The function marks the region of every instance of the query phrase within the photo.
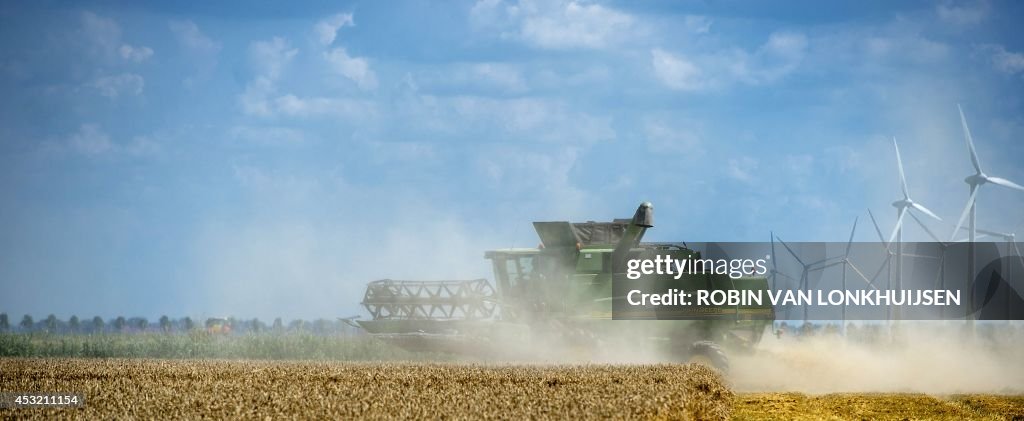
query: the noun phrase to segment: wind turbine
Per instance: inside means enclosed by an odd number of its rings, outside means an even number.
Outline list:
[[[776,238],[773,232],[771,232],[771,253],[772,267],[769,271],[769,278],[771,278],[771,288],[774,290],[778,288],[778,282],[777,277],[780,276],[787,278],[786,285],[790,286],[791,282],[799,282],[798,280],[778,270],[777,265],[777,261],[775,253],[775,240]]]
[[[901,189],[903,194],[903,199],[893,202],[892,205],[898,209],[898,219],[888,242],[891,243],[896,239],[898,246],[902,236],[902,223],[906,213],[913,209],[921,212],[937,220],[941,221],[940,217],[922,205],[914,201],[910,198],[901,157],[897,143],[894,137],[893,142],[895,150],[899,172]]]
[[[801,291],[806,291],[809,287],[809,273],[812,271],[817,271],[823,269],[818,265],[821,265],[837,258],[838,257],[826,257],[820,260],[809,263],[805,263],[792,248],[780,238],[776,236],[775,237],[784,247],[802,268],[801,275],[799,281],[799,287]],[[803,319],[805,326],[808,321],[808,310],[806,302],[803,306]],[[786,276],[788,278],[793,279],[792,277]]]
[[[951,236],[951,240],[955,239],[956,235],[965,220],[969,214],[968,231],[968,240],[971,245],[968,246],[968,280],[970,284],[975,271],[975,250],[973,245],[977,237],[976,223],[977,205],[977,194],[983,184],[990,183],[1024,191],[1024,187],[1006,179],[985,174],[978,158],[962,108],[957,104],[970,157],[975,173],[965,178],[965,182],[970,186],[970,194],[965,207]],[[970,297],[972,304],[974,301],[973,288]]]
[[[772,262],[772,266],[770,270],[769,277],[771,280],[771,288],[775,291],[779,291],[778,284],[778,276],[782,276],[788,280],[784,281],[788,288],[792,286],[791,282],[798,282],[798,280],[778,270],[775,249],[775,236],[773,232],[770,232],[771,238],[771,253],[770,258]],[[791,306],[786,306],[786,318],[789,319]],[[773,325],[773,331],[774,329],[774,323]]]
[[[898,216],[896,224],[889,240],[890,245],[895,239],[896,245],[895,249],[896,263],[896,289],[902,289],[902,262],[903,258],[902,247],[902,225],[905,215],[913,209],[925,214],[937,220],[941,221],[942,219],[922,205],[913,201],[910,197],[900,154],[895,136],[893,142],[895,150],[899,172],[901,189],[903,194],[903,199],[895,201],[892,205],[898,209]],[[897,311],[897,320],[900,314]]]
[[[962,108],[958,103],[958,108],[967,146],[975,173],[965,178],[965,182],[970,186],[970,195],[964,210],[961,215],[951,237],[951,241],[955,240],[956,235],[962,226],[964,221],[969,216],[968,231],[968,240],[973,243],[976,239],[976,213],[977,209],[976,202],[978,192],[981,186],[987,183],[990,183],[1014,189],[1024,191],[1024,187],[1004,178],[990,176],[984,173],[977,155],[973,142]]]
[[[880,275],[883,269],[886,269],[887,277],[886,289],[892,289],[892,262],[894,254],[888,243],[886,243],[885,239],[874,216],[870,208],[869,207],[868,212],[876,233],[879,237],[880,245],[885,249],[886,257],[871,279],[872,284]],[[887,306],[887,321],[891,319],[891,306]]]
[[[873,289],[877,289],[871,280],[869,280],[849,258],[853,240],[859,218],[858,216],[854,222],[849,239],[846,246],[844,255],[841,260],[822,266],[822,270],[838,265],[843,265],[842,270],[842,290],[847,291],[847,267],[853,269],[858,276]],[[845,337],[846,331],[846,305],[844,301],[842,308],[842,323],[841,330]]]

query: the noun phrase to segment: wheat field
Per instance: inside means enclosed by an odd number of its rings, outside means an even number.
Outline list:
[[[580,418],[806,420],[829,419],[946,419],[1013,420],[1024,419],[1024,396],[980,395],[935,396],[919,394],[848,393],[812,395],[796,393],[732,393],[718,372],[699,365],[538,365],[379,362],[116,359],[0,358],[0,392],[43,392],[82,393],[86,398],[84,407],[67,409],[0,409],[0,418],[51,419],[55,418],[90,419],[127,418],[190,419],[202,418],[263,419],[297,418],[340,419],[425,418],[576,419]]]
[[[51,392],[82,393],[86,398],[84,408],[58,409],[0,409],[0,417],[100,419],[114,417],[179,419],[214,418],[295,418],[341,419],[364,418],[537,418],[541,419],[596,418],[729,419],[733,395],[715,371],[698,365],[493,365],[410,363],[289,362],[205,360],[99,359],[38,359],[0,358],[0,385],[7,392]]]

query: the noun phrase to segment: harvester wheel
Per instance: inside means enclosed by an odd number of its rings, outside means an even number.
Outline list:
[[[692,344],[688,356],[688,363],[702,364],[719,370],[725,372],[729,372],[729,363],[728,358],[720,346],[713,342],[707,341],[699,341]]]

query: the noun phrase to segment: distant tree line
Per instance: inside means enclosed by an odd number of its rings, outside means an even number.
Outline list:
[[[154,326],[144,317],[127,317],[121,316],[105,320],[98,315],[86,321],[74,315],[64,321],[51,314],[38,322],[30,314],[25,314],[17,325],[12,325],[7,313],[0,313],[0,333],[111,334],[152,333],[175,334],[194,332],[204,332],[229,335],[242,334],[307,333],[323,335],[352,335],[359,334],[360,330],[341,320],[318,319],[309,321],[299,319],[293,320],[286,325],[281,318],[275,318],[269,325],[257,318],[249,319],[238,319],[233,317],[219,318],[209,318],[199,323],[190,317],[174,318],[162,315]]]

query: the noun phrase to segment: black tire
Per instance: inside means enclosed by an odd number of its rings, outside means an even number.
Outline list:
[[[692,362],[696,359],[705,361],[711,364],[715,368],[724,373],[729,372],[729,360],[722,348],[713,342],[709,341],[698,341],[691,345],[687,359]]]

